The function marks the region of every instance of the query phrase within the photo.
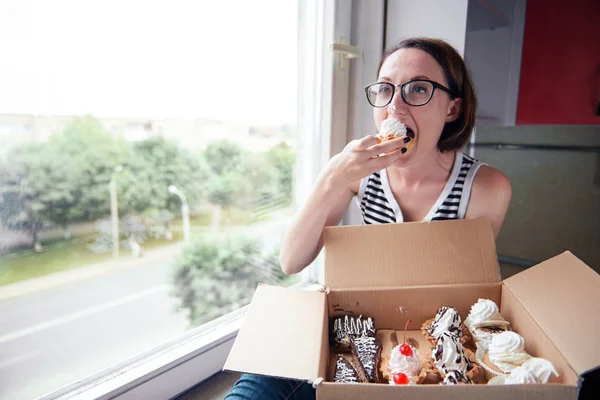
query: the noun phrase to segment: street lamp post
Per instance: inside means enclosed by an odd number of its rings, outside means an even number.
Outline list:
[[[119,166],[115,167],[113,172],[111,175],[111,179],[109,185],[111,212],[112,240],[112,248],[113,258],[118,258],[119,254],[119,228],[118,211],[117,194],[116,175],[124,169],[120,164]]]
[[[169,192],[179,197],[181,201],[182,205],[181,207],[183,228],[184,240],[185,242],[189,242],[190,238],[190,227],[189,212],[189,208],[185,194],[178,189],[175,185],[171,185],[167,188]]]

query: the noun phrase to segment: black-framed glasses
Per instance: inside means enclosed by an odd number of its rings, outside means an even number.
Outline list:
[[[438,88],[448,93],[453,99],[457,97],[451,90],[440,84],[434,81],[423,79],[417,79],[396,85],[386,82],[378,82],[367,85],[365,88],[367,99],[370,105],[377,108],[381,108],[386,106],[391,103],[395,93],[396,87],[400,88],[401,97],[406,104],[413,106],[422,106],[427,104],[433,96],[435,89]]]

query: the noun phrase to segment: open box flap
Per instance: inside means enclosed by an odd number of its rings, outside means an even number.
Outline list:
[[[600,276],[570,252],[566,252],[504,280],[504,284],[508,287],[563,355],[576,373],[580,375],[600,366]],[[583,336],[575,337],[572,332],[575,327]]]
[[[318,377],[322,348],[324,344],[323,335],[328,335],[323,326],[326,310],[326,295],[321,292],[278,287],[259,284],[244,320],[224,367],[227,370],[294,379],[313,381]]]
[[[325,284],[334,289],[397,287],[443,284],[488,283],[501,281],[493,233],[489,219],[438,221],[428,223],[411,223],[353,226],[327,227],[324,233],[325,261]]]

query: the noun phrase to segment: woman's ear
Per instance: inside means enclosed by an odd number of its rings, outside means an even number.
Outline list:
[[[462,98],[456,98],[449,103],[446,117],[445,122],[451,122],[455,120],[461,115],[462,109],[462,102],[463,102]]]

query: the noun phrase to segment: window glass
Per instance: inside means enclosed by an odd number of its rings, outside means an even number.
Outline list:
[[[23,399],[45,395],[177,337],[182,333],[249,303],[258,282],[280,285],[293,284],[298,278],[283,276],[277,259],[281,238],[294,213],[292,198],[296,168],[297,50],[298,3],[287,1],[149,1],[5,0],[0,5],[0,241],[0,398]]]

